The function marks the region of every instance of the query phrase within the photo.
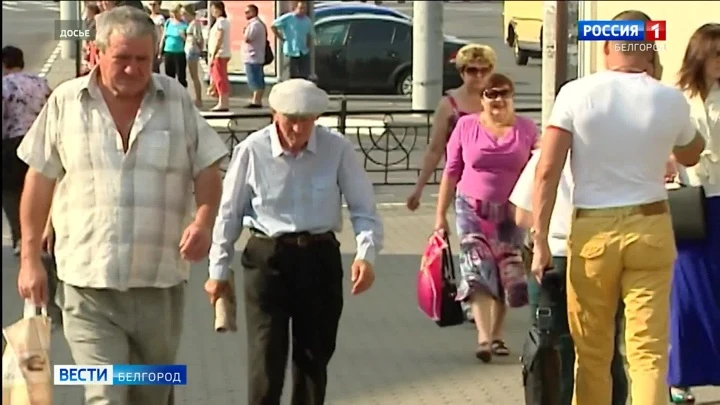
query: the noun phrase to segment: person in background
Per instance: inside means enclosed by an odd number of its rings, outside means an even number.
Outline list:
[[[511,190],[528,160],[537,140],[537,130],[533,120],[514,114],[514,83],[505,75],[494,73],[487,78],[484,86],[482,112],[466,115],[458,120],[447,144],[447,160],[438,195],[435,229],[448,231],[447,211],[454,197],[458,236],[461,245],[460,262],[461,279],[458,288],[457,299],[470,303],[477,330],[476,358],[489,363],[493,355],[506,356],[510,354],[502,336],[507,300],[515,306],[525,305],[527,296],[525,275],[520,250],[524,233],[514,225],[513,211],[508,201]]]
[[[137,9],[145,11],[146,9],[140,0],[120,0],[115,2],[117,7],[124,6],[128,6],[133,7]]]
[[[21,246],[20,211],[20,200],[28,167],[16,154],[19,145],[46,103],[51,92],[47,80],[35,74],[25,72],[24,55],[22,50],[13,46],[4,46],[2,50],[2,201],[2,208],[10,225],[12,244],[15,255],[19,255]]]
[[[88,74],[94,67],[97,63],[98,53],[94,40],[85,40],[83,43],[83,55],[81,69],[81,75]],[[94,30],[96,29],[96,24],[95,20],[101,11],[100,7],[94,3],[86,3],[84,11],[84,19],[89,29]]]
[[[39,307],[47,302],[48,282],[42,260],[42,237],[51,204],[58,276],[62,283],[64,332],[75,364],[175,364],[183,326],[186,283],[192,263],[206,258],[223,185],[218,163],[227,155],[227,147],[194,106],[188,92],[176,80],[152,73],[152,61],[157,48],[156,28],[145,12],[125,5],[99,14],[96,41],[101,54],[98,66],[88,75],[64,82],[54,92],[18,148],[18,156],[29,165],[21,205],[22,248],[18,287],[21,296]],[[171,385],[117,386],[86,385],[85,404],[128,405],[173,403]]]
[[[276,37],[283,41],[283,54],[288,60],[290,78],[300,78],[309,79],[311,74],[310,46],[314,36],[314,30],[312,21],[307,14],[307,7],[305,1],[296,1],[294,11],[285,14],[274,21],[271,28]]]
[[[544,133],[533,186],[533,256],[531,270],[539,282],[552,263],[549,226],[563,169],[569,152],[572,156],[570,167],[573,180],[572,203],[574,207],[568,238],[567,301],[568,321],[576,352],[574,404],[610,404],[612,400],[612,384],[610,370],[615,344],[614,338],[618,303],[622,299],[625,305],[625,343],[632,404],[637,405],[663,405],[667,403],[667,386],[664,380],[667,372],[670,287],[676,253],[664,179],[666,161],[672,152],[679,163],[694,165],[706,144],[691,123],[688,104],[680,91],[664,85],[649,74],[656,56],[651,42],[629,44],[625,41],[606,41],[603,48],[606,70],[570,82],[558,93]],[[651,21],[647,14],[630,9],[617,15],[613,21]],[[638,100],[643,100],[642,109],[638,109]]]
[[[187,66],[187,62],[185,50],[186,36],[188,25],[182,18],[182,6],[178,3],[172,10],[169,19],[165,21],[163,28],[163,38],[160,43],[159,53],[162,51],[166,75],[177,79],[183,87],[187,87],[187,80],[186,76]]]
[[[563,169],[558,190],[557,201],[551,217],[548,242],[552,253],[553,269],[562,275],[563,291],[567,272],[567,237],[569,233],[569,222],[573,211],[571,195],[573,184],[569,161],[567,161]],[[574,369],[575,357],[573,341],[570,335],[567,317],[566,300],[561,300],[553,310],[553,329],[558,339],[558,347],[561,365],[561,384],[560,405],[571,405],[574,387]],[[541,152],[536,150],[522,172],[508,200],[515,206],[515,223],[529,232],[532,226],[532,191],[535,171]],[[622,328],[622,308],[618,312],[615,336],[616,342],[611,368],[613,391],[611,405],[626,405],[628,392],[628,382],[624,367],[624,359],[620,351],[620,339]],[[528,293],[531,321],[535,323],[542,285],[532,276],[528,280]]]
[[[227,15],[223,1],[213,1],[209,2],[211,15],[216,19],[210,30],[208,51],[210,68],[211,83],[214,92],[218,99],[218,104],[210,110],[216,112],[225,112],[229,111],[230,88],[228,73],[228,64],[231,57],[230,22]]]
[[[196,13],[194,7],[190,6],[184,6],[182,10],[183,18],[188,23],[185,39],[185,52],[187,60],[187,65],[191,80],[193,83],[193,87],[195,98],[195,104],[198,108],[202,108],[202,85],[200,77],[199,62],[204,45],[204,41],[202,31],[202,25],[196,18]]]
[[[158,0],[149,2],[150,13],[150,17],[155,25],[156,27],[158,42],[158,51],[156,57],[154,58],[153,69],[153,73],[160,73],[160,66],[162,62],[162,58],[163,54],[161,46],[161,42],[164,37],[164,26],[166,21],[165,16],[161,13],[161,9],[162,1]]]
[[[456,55],[455,64],[463,82],[459,88],[448,91],[445,97],[441,98],[433,114],[430,143],[424,155],[422,167],[412,193],[407,197],[406,204],[409,210],[414,211],[419,207],[423,190],[430,178],[434,173],[440,161],[444,157],[448,139],[458,119],[466,114],[479,113],[482,109],[482,89],[484,85],[484,80],[493,72],[497,59],[495,51],[488,46],[479,44],[468,44],[461,48]],[[474,321],[470,306],[463,303],[463,307],[468,321]]]
[[[455,64],[464,83],[458,88],[448,91],[445,97],[441,98],[433,115],[430,143],[424,155],[422,168],[413,191],[407,199],[407,208],[413,211],[419,207],[423,189],[434,172],[444,155],[449,137],[458,119],[468,114],[479,113],[482,109],[482,91],[486,78],[493,72],[497,59],[495,51],[486,45],[470,44],[461,48],[456,55]]]
[[[101,9],[101,12],[109,11],[117,7],[117,1],[113,0],[102,0],[98,2],[98,3]]]
[[[292,404],[324,405],[328,380],[327,367],[335,351],[338,328],[343,306],[343,264],[336,234],[342,226],[342,199],[346,200],[357,244],[357,253],[350,269],[353,295],[364,293],[374,282],[374,262],[383,245],[383,226],[376,210],[372,186],[365,171],[358,161],[351,142],[343,135],[315,124],[316,119],[327,110],[329,96],[313,83],[302,79],[291,79],[274,85],[268,99],[275,121],[249,136],[235,148],[225,178],[221,204],[213,234],[213,244],[210,252],[209,275],[205,288],[212,304],[228,290],[229,269],[235,253],[235,245],[244,227],[249,228],[251,234],[242,255],[248,350],[248,405],[280,405],[287,367],[288,347],[292,346]]]
[[[265,47],[267,39],[267,29],[264,23],[260,19],[258,15],[259,11],[257,5],[251,4],[246,7],[245,16],[248,22],[244,30],[244,35],[243,52],[248,85],[252,92],[252,97],[250,102],[245,108],[261,108],[265,85],[264,69],[265,53]]]
[[[680,167],[680,179],[683,184],[703,187],[706,196],[705,211],[707,235],[704,241],[677,240],[678,257],[675,263],[672,284],[670,312],[670,352],[668,378],[672,403],[689,403],[695,400],[689,387],[711,385],[720,386],[720,23],[707,23],[695,31],[688,44],[679,74],[678,86],[685,94],[690,104],[690,112],[694,128],[704,137],[706,146],[697,165],[688,168]]]

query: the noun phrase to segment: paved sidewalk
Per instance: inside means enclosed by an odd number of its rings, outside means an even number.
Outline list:
[[[330,366],[330,375],[328,405],[398,405],[489,404],[518,405],[523,403],[518,358],[528,321],[527,308],[510,310],[506,325],[506,339],[513,353],[509,358],[500,358],[487,366],[474,359],[475,337],[472,325],[440,329],[422,315],[416,307],[415,292],[416,273],[419,266],[419,256],[433,223],[433,207],[426,207],[413,214],[399,207],[381,209],[386,231],[386,247],[376,266],[378,278],[374,287],[365,295],[354,297],[346,295],[346,305],[341,324],[337,353]],[[177,388],[177,403],[188,405],[246,405],[246,337],[242,327],[238,333],[221,335],[212,331],[213,313],[202,288],[206,275],[206,264],[194,266],[189,286],[184,331],[178,362],[188,365],[188,386]],[[3,326],[13,322],[21,313],[21,304],[16,291],[17,263],[8,246],[6,235],[3,250]],[[56,387],[54,405],[79,405],[81,389],[77,387]],[[52,356],[53,364],[72,364],[64,339],[60,333],[54,335]],[[351,263],[354,246],[352,231],[347,222],[340,236],[346,267]],[[720,401],[720,388],[697,389],[698,404]],[[239,324],[244,324],[241,306]],[[236,258],[235,269],[241,269]]]

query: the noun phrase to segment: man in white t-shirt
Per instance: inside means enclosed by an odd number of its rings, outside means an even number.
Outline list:
[[[557,192],[557,200],[550,220],[548,242],[552,258],[552,268],[559,273],[563,280],[563,293],[566,276],[567,260],[566,246],[570,227],[570,221],[573,211],[571,195],[573,186],[570,165],[565,163]],[[575,357],[574,346],[568,325],[566,300],[562,300],[553,311],[553,330],[558,338],[558,347],[561,365],[561,382],[560,405],[570,405],[572,401],[574,382],[574,367]],[[541,153],[537,150],[526,165],[511,194],[509,201],[516,206],[516,221],[517,225],[528,230],[532,229],[532,191],[536,167]],[[625,405],[627,401],[628,385],[624,367],[624,358],[616,345],[611,365],[612,389],[612,405]],[[533,276],[528,279],[528,292],[532,322],[536,321],[536,314],[540,298],[540,283]],[[619,337],[620,328],[616,327],[616,342]],[[622,318],[622,307],[618,312],[619,322]]]
[[[667,401],[668,308],[672,268],[676,252],[664,181],[666,161],[671,153],[679,163],[691,166],[698,161],[705,142],[691,124],[688,104],[681,91],[662,84],[647,74],[655,59],[652,43],[612,41],[604,44],[606,70],[568,83],[559,93],[543,137],[533,193],[534,242],[532,271],[538,279],[551,264],[551,252],[548,244],[549,226],[563,167],[570,150],[570,165],[573,178],[573,211],[569,239],[567,289],[568,320],[577,355],[573,405],[611,404],[611,382],[609,370],[614,346],[614,317],[621,297],[625,304],[625,342],[633,405],[664,405]],[[625,11],[613,20],[650,20],[643,12]]]

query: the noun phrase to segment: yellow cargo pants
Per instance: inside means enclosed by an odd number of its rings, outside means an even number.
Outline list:
[[[575,382],[573,405],[611,405],[612,386],[610,368],[614,348],[615,316],[620,297],[625,302],[625,344],[633,405],[667,405],[667,386],[665,381],[668,357],[669,302],[673,263],[677,255],[669,210],[665,201],[635,206],[604,209],[576,209],[573,215],[570,235],[568,239],[567,306],[570,331],[576,347]]]

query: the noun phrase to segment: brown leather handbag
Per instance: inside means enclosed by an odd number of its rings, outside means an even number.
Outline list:
[[[703,186],[690,186],[680,184],[673,188],[668,189],[668,199],[672,221],[673,228],[676,240],[687,241],[693,241],[704,240],[706,236],[706,219],[705,210],[706,198]]]

